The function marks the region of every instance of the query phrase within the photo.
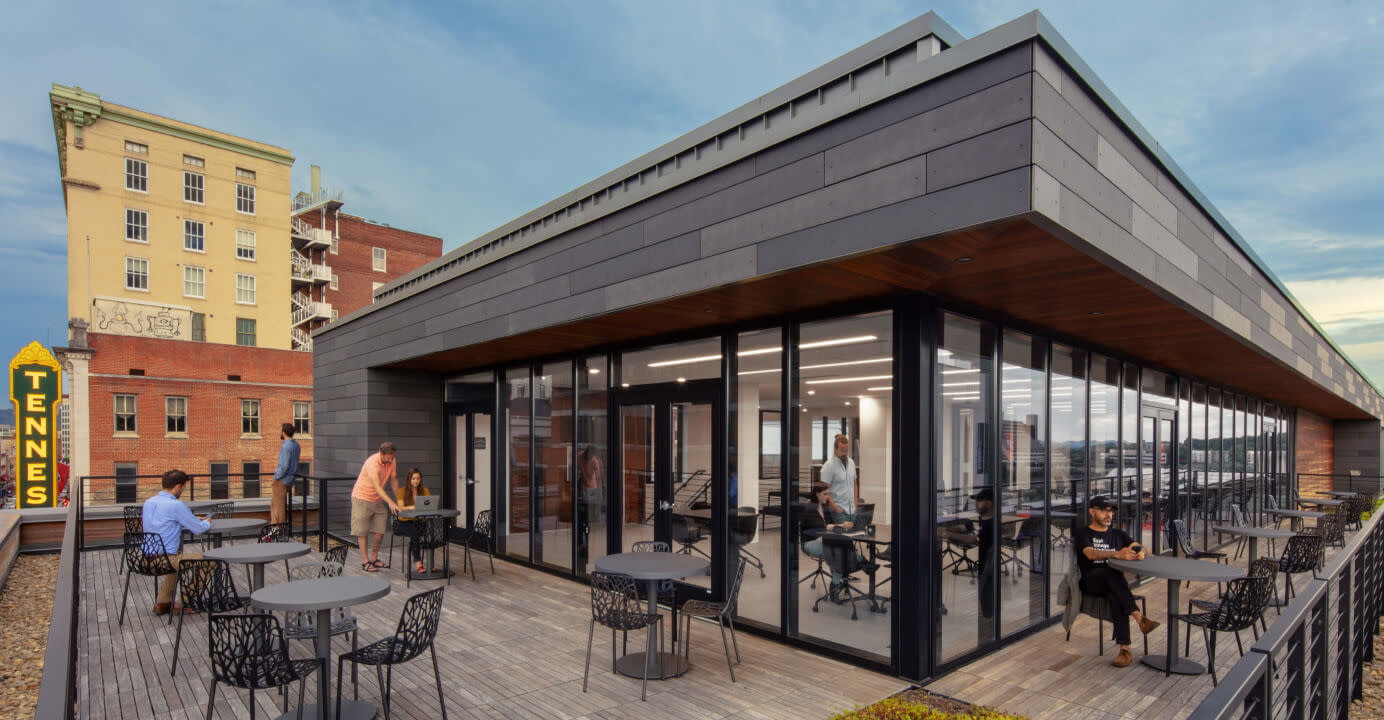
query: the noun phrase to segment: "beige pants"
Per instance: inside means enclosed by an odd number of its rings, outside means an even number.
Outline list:
[[[169,574],[161,577],[156,603],[161,604],[171,603],[175,593],[177,578],[177,574]],[[176,570],[183,559],[195,560],[203,558],[201,554],[184,552],[178,555],[167,556]]]
[[[271,482],[270,524],[278,524],[288,522],[286,507],[286,502],[290,494],[289,489],[285,484],[274,478]]]

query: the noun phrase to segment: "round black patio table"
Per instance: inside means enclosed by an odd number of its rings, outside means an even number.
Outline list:
[[[1276,529],[1244,526],[1212,526],[1212,531],[1219,533],[1241,536],[1249,539],[1249,561],[1251,566],[1258,557],[1257,548],[1257,539],[1286,539],[1295,536],[1295,532]]]
[[[251,603],[256,609],[287,612],[317,611],[315,650],[316,657],[325,660],[325,668],[319,675],[318,702],[325,702],[326,718],[334,717],[335,705],[331,693],[331,673],[334,666],[331,657],[331,614],[334,609],[366,603],[387,595],[390,591],[390,582],[378,576],[340,576],[331,578],[319,578],[276,584],[251,593]],[[372,703],[342,698],[340,720],[370,720],[376,716],[377,708]],[[321,718],[319,706],[315,704],[303,708],[303,718]],[[278,720],[285,720],[298,717],[296,711],[290,711],[279,716]]]
[[[216,534],[215,547],[221,547],[221,539],[223,535],[237,532],[257,530],[268,524],[266,520],[253,518],[233,518],[213,518],[209,520],[210,529],[206,532]]]
[[[688,554],[667,552],[627,552],[606,556],[595,561],[595,569],[600,572],[627,575],[638,581],[647,581],[648,613],[657,614],[658,587],[661,580],[677,579],[704,573],[709,567],[709,560]],[[685,662],[675,653],[657,652],[658,666],[654,667],[652,662],[647,659],[645,652],[628,653],[616,663],[616,670],[627,677],[644,678],[646,661],[649,666],[648,677],[652,679],[665,679],[682,675],[690,668],[690,663]]]
[[[431,517],[455,518],[459,516],[459,510],[444,508],[434,508],[429,510],[411,509],[398,511],[398,517],[408,519],[417,519]],[[423,573],[414,573],[412,568],[407,568],[406,572],[412,573],[411,578],[416,579],[433,579],[445,577],[444,571],[436,569],[436,548],[429,548],[427,552],[428,560],[428,571]]]
[[[1351,491],[1328,491],[1323,494],[1329,495],[1335,498],[1339,498],[1348,499],[1358,497],[1364,494],[1362,493]]]
[[[1239,568],[1223,564],[1190,559],[1161,556],[1150,556],[1141,561],[1107,560],[1108,566],[1124,572],[1150,577],[1165,578],[1167,587],[1167,613],[1176,612],[1180,606],[1179,591],[1183,581],[1206,582],[1225,582],[1245,576],[1245,571]],[[1178,622],[1169,619],[1167,623],[1167,651],[1165,655],[1147,655],[1142,658],[1143,663],[1157,669],[1163,669],[1166,675],[1170,673],[1189,675],[1198,675],[1206,672],[1206,668],[1200,664],[1178,656],[1179,644]]]
[[[1347,500],[1322,498],[1299,498],[1298,503],[1304,505],[1314,505],[1322,507],[1336,507],[1346,504]]]
[[[208,510],[218,505],[225,503],[229,501],[211,500],[194,500],[184,502],[189,508],[195,512],[201,510]]]
[[[264,587],[264,565],[269,562],[303,556],[310,552],[310,546],[296,542],[275,542],[273,543],[251,543],[214,548],[203,553],[203,558],[250,565],[252,569],[252,592]]]
[[[1287,517],[1291,519],[1292,529],[1296,532],[1301,531],[1302,520],[1308,518],[1319,519],[1325,516],[1325,512],[1319,511],[1273,508],[1267,508],[1265,511],[1280,517]]]

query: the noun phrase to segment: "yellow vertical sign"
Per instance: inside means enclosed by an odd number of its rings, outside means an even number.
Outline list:
[[[60,365],[48,350],[35,341],[27,346],[10,361],[10,397],[16,408],[16,442],[15,446],[17,479],[16,484],[17,508],[52,507],[57,506],[57,407],[62,398]]]

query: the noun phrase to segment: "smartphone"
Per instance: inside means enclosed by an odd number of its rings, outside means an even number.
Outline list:
[[[1143,547],[1138,543],[1130,545],[1130,549],[1134,552],[1139,553],[1143,552]]]

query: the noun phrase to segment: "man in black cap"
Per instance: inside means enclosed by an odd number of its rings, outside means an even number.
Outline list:
[[[1144,616],[1139,610],[1123,573],[1107,566],[1107,559],[1134,561],[1145,559],[1144,549],[1122,530],[1111,526],[1115,503],[1105,496],[1094,496],[1087,505],[1091,521],[1089,526],[1073,528],[1073,542],[1081,575],[1080,588],[1083,593],[1105,597],[1113,611],[1114,639],[1121,649],[1113,663],[1117,667],[1127,667],[1131,662],[1129,618],[1133,619],[1146,635],[1160,624]]]

